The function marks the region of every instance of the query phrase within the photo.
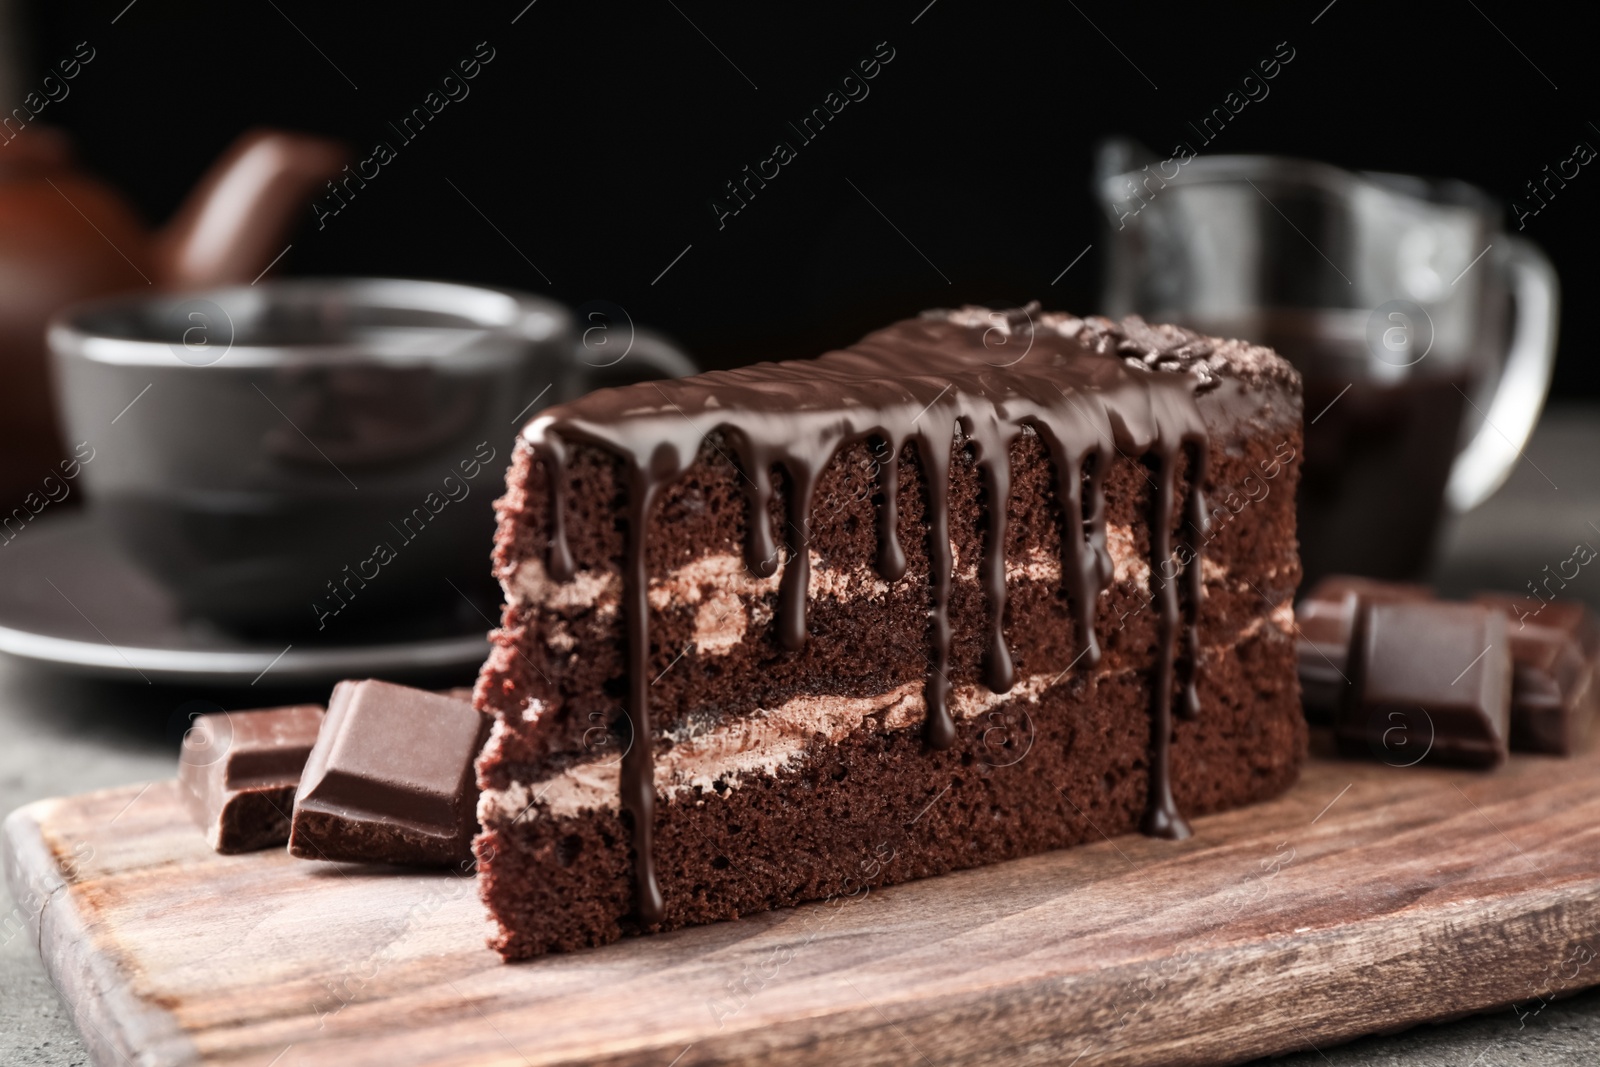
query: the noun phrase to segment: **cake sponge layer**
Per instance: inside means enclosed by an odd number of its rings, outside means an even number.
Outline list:
[[[1070,673],[1035,696],[1002,700],[958,722],[956,745],[945,751],[927,752],[917,720],[893,730],[871,721],[834,740],[816,733],[781,767],[664,794],[656,809],[655,835],[666,917],[644,928],[633,913],[630,831],[615,803],[619,771],[615,760],[597,760],[589,799],[604,806],[570,810],[572,790],[564,776],[484,795],[479,852],[481,889],[501,929],[492,946],[511,959],[605,944],[626,935],[714,921],[1009,859],[1135,831],[1147,800],[1150,747],[1149,678],[1145,671]],[[1198,684],[1206,713],[1197,721],[1178,721],[1172,752],[1175,799],[1192,816],[1274,797],[1294,781],[1305,747],[1305,726],[1293,680],[1294,642],[1276,626],[1263,626],[1231,648],[1210,650]],[[888,695],[878,716],[892,717],[898,696]]]

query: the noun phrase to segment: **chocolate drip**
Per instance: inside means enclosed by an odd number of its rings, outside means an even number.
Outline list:
[[[879,491],[882,498],[878,516],[879,549],[877,563],[878,572],[885,581],[897,581],[904,576],[908,564],[900,543],[898,531],[898,475],[899,457],[898,448],[893,441],[884,444],[889,456],[879,464]]]
[[[1038,428],[1046,440],[1055,474],[1057,500],[1062,510],[1061,561],[1062,574],[1076,617],[1076,628],[1082,649],[1072,663],[1093,667],[1100,663],[1101,654],[1094,623],[1098,595],[1109,585],[1112,575],[1105,540],[1105,506],[1100,470],[1103,465],[1098,451],[1087,453],[1095,468],[1090,480],[1090,511],[1086,518],[1083,507],[1083,475],[1084,453],[1070,447],[1046,428]],[[1100,565],[1103,556],[1107,565]]]
[[[924,691],[925,711],[925,741],[934,749],[947,749],[955,743],[955,725],[949,707],[950,683],[948,678],[950,641],[949,602],[954,563],[949,538],[949,495],[948,490],[950,441],[924,433],[920,435],[919,455],[927,488],[929,577],[931,589],[931,632],[932,648]]]
[[[570,581],[575,575],[575,567],[565,529],[565,511],[563,500],[566,486],[565,469],[565,448],[559,438],[553,438],[546,445],[544,452],[550,498],[551,528],[547,561],[548,571],[554,580],[562,582]]]
[[[1175,509],[1176,447],[1163,444],[1158,453],[1157,480],[1151,530],[1151,586],[1158,603],[1159,649],[1152,695],[1152,752],[1149,779],[1149,803],[1140,827],[1147,835],[1182,840],[1192,833],[1176,806],[1171,790],[1170,749],[1173,727],[1172,704],[1177,630],[1181,622],[1175,573],[1169,573],[1175,562],[1171,550],[1171,527]]]
[[[994,693],[1006,693],[1013,687],[1015,674],[1013,661],[1004,634],[1004,618],[1007,599],[1005,546],[1010,488],[1009,441],[1002,443],[991,438],[982,442],[977,457],[985,488],[987,526],[981,575],[991,616],[990,637],[985,659],[985,684]]]
[[[1187,501],[1187,526],[1193,534],[1193,540],[1186,540],[1188,562],[1185,567],[1189,618],[1185,629],[1187,636],[1187,661],[1183,703],[1180,707],[1180,714],[1189,721],[1198,718],[1201,709],[1197,686],[1202,653],[1199,622],[1200,608],[1205,578],[1199,557],[1208,531],[1208,515],[1202,487],[1207,476],[1208,454],[1205,442],[1201,441],[1189,450],[1189,478],[1190,486]]]
[[[649,659],[648,580],[646,561],[647,520],[659,486],[636,462],[629,472],[629,498],[625,553],[623,602],[629,666],[627,713],[630,721],[632,742],[623,757],[620,782],[621,800],[633,823],[635,898],[639,921],[646,925],[659,922],[664,916],[664,901],[656,878],[653,845],[654,802],[655,796],[650,712],[648,694],[650,679],[646,667]]]
[[[1194,395],[1211,384],[1207,348],[1182,339],[1191,336],[1050,314],[1029,320],[1030,344],[1026,357],[1002,368],[990,363],[972,312],[933,313],[873,334],[851,349],[806,361],[768,364],[598,392],[540,415],[523,432],[543,466],[551,489],[549,573],[562,582],[575,576],[565,517],[567,447],[576,442],[618,455],[627,470],[627,526],[623,579],[627,642],[627,708],[635,739],[621,762],[621,797],[632,824],[637,920],[648,926],[665,915],[653,857],[654,798],[647,556],[649,512],[663,490],[686,472],[707,443],[721,434],[744,481],[748,516],[744,558],[752,575],[766,579],[778,571],[779,555],[771,517],[774,465],[787,476],[785,548],[775,627],[781,649],[803,649],[807,632],[812,497],[823,472],[841,448],[878,441],[889,451],[878,459],[878,571],[887,582],[903,579],[908,565],[898,534],[899,460],[904,447],[915,446],[926,489],[930,653],[924,693],[926,741],[933,748],[949,748],[958,736],[950,705],[950,601],[954,562],[949,530],[951,453],[964,437],[973,446],[988,504],[981,577],[991,618],[984,681],[996,693],[1012,688],[1015,670],[1005,637],[1007,504],[1010,496],[1010,448],[1024,433],[1038,433],[1051,454],[1063,516],[1062,578],[1072,602],[1082,650],[1070,666],[1101,659],[1094,625],[1098,598],[1114,577],[1107,545],[1104,483],[1113,450],[1130,458],[1154,454],[1159,475],[1153,510],[1151,588],[1159,603],[1160,649],[1152,695],[1151,801],[1142,825],[1147,833],[1180,838],[1189,832],[1172,798],[1169,766],[1178,629],[1183,627],[1172,549],[1178,455],[1191,447],[1187,524],[1197,533],[1186,559],[1188,615],[1184,714],[1195,713],[1200,646],[1196,630],[1203,580],[1196,544],[1203,541],[1207,431]],[[1166,346],[1156,360],[1141,348],[1145,335]]]
[[[1090,510],[1084,525],[1089,546],[1093,554],[1092,563],[1093,569],[1089,586],[1098,591],[1108,587],[1114,575],[1114,566],[1109,553],[1106,528],[1106,503],[1103,489],[1104,475],[1111,462],[1104,450],[1092,452],[1089,458],[1092,465],[1089,481]],[[1093,614],[1091,605],[1085,623],[1093,643]],[[1097,648],[1090,658],[1090,665],[1097,664],[1099,657]]]
[[[788,651],[798,651],[804,647],[807,637],[807,610],[810,570],[810,519],[811,499],[816,477],[831,458],[831,454],[814,468],[811,464],[794,464],[789,467],[790,483],[787,495],[788,526],[791,537],[788,560],[780,586],[778,616],[779,639],[781,647]]]
[[[766,578],[777,572],[778,554],[772,533],[769,506],[772,494],[771,483],[771,466],[760,449],[748,447],[747,451],[754,455],[745,462],[744,480],[746,488],[747,512],[745,556],[748,569],[756,578]]]

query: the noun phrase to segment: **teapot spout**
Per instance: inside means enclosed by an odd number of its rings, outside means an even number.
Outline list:
[[[257,130],[244,134],[211,168],[155,241],[155,259],[161,287],[176,290],[253,282],[285,249],[290,235],[316,189],[339,172],[349,158],[347,150],[337,142],[308,135],[272,130]]]

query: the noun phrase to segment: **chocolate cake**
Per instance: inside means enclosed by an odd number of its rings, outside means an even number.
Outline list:
[[[479,762],[479,884],[500,932],[493,946],[510,960],[769,909],[1142,830],[1174,839],[1189,834],[1185,817],[1272,797],[1293,782],[1305,752],[1291,602],[1300,574],[1293,519],[1301,446],[1301,393],[1297,374],[1270,350],[1143,323],[1040,312],[1033,306],[999,314],[980,307],[927,313],[821,357],[605,390],[545,411],[523,430],[501,501],[494,564],[508,601],[474,697],[496,720]]]

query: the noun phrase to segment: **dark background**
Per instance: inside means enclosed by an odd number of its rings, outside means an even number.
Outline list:
[[[679,339],[710,366],[818,352],[925,306],[1032,299],[1079,312],[1096,309],[1103,235],[1087,190],[1092,147],[1105,134],[1129,133],[1165,155],[1211,107],[1284,41],[1296,58],[1203,152],[1279,152],[1364,168],[1464,177],[1508,202],[1581,141],[1600,146],[1591,36],[1561,14],[1503,0],[1404,5],[1353,0],[1211,5],[1075,3],[1024,5],[952,0],[751,6],[710,0],[352,5],[256,0],[224,6],[177,0],[69,4],[24,2],[25,48],[39,73],[88,40],[97,56],[41,120],[70,129],[87,164],[125,191],[149,220],[165,219],[209,162],[244,129],[265,123],[339,136],[365,157],[380,138],[398,147],[398,157],[320,231],[309,208],[284,265],[290,273],[370,273],[470,280],[547,292],[574,306],[601,298]],[[1574,321],[1600,269],[1590,243],[1600,195],[1600,167],[1585,168],[1524,230],[1555,259],[1566,297],[1556,396],[1600,394],[1600,378]],[[801,146],[784,125],[806,113],[883,40],[896,56],[813,144]],[[485,40],[496,58],[410,145],[389,129]],[[720,232],[708,201],[784,136],[800,155]],[[1096,247],[1055,284],[1051,282],[1090,242]]]

